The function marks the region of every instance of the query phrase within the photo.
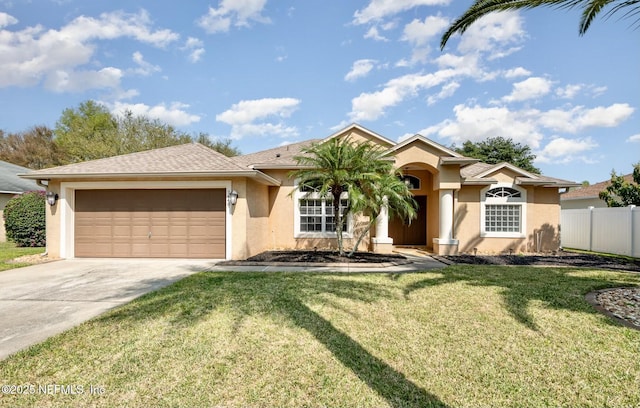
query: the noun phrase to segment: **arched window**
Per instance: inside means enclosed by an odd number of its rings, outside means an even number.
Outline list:
[[[485,197],[490,198],[501,198],[505,197],[510,198],[517,198],[521,197],[521,192],[513,188],[509,187],[496,187],[498,188],[493,188],[489,190],[485,193]]]
[[[412,175],[404,175],[399,178],[407,185],[407,186],[409,190],[418,190],[421,188],[420,185],[420,179]]]
[[[481,236],[486,237],[503,237],[518,238],[525,237],[526,229],[526,190],[513,185],[493,185],[486,188],[481,191]]]

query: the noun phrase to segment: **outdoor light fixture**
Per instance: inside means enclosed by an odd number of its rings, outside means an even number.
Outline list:
[[[59,197],[58,194],[55,193],[51,191],[48,191],[46,194],[46,199],[48,204],[51,206],[55,205]]]
[[[229,192],[228,197],[228,203],[234,207],[237,201],[238,195],[237,191],[233,190]]]

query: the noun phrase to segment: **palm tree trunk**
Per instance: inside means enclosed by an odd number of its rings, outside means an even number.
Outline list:
[[[353,256],[355,252],[357,252],[359,246],[364,237],[371,229],[377,218],[377,215],[375,216],[372,215],[369,222],[367,226],[363,231],[358,237],[356,241],[354,246],[351,251],[347,256],[347,257],[351,257]]]

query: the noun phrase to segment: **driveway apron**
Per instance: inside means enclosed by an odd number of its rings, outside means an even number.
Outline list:
[[[60,333],[108,310],[126,303],[146,293],[168,285],[194,273],[212,268],[216,260],[114,259],[74,259],[47,263],[0,272],[0,315],[2,319],[0,326],[0,360],[24,348],[42,341],[55,334]]]

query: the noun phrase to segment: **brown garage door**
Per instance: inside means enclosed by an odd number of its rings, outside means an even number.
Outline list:
[[[123,257],[178,258],[225,258],[225,213],[226,197],[224,189],[199,189],[187,190],[178,189],[174,190],[76,190],[75,195],[75,257]]]

